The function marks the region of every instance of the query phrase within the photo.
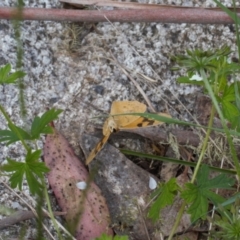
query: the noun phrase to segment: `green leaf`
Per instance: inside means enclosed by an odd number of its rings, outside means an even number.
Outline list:
[[[28,166],[29,169],[40,178],[42,178],[44,173],[46,173],[50,171],[43,162],[39,162],[39,160],[41,156],[41,150],[37,150],[34,152],[29,151],[27,154],[26,158],[26,162]]]
[[[233,189],[230,187],[234,184],[235,180],[232,178],[227,177],[227,175],[225,174],[221,174],[212,179],[208,179],[205,183],[206,184],[202,184],[202,186],[210,189],[212,188],[225,189]]]
[[[17,162],[9,158],[7,158],[8,164],[1,166],[1,170],[8,172],[13,172],[9,180],[10,181],[10,185],[12,188],[16,188],[17,186],[20,190],[22,189],[22,185],[25,169],[25,163],[19,162]]]
[[[59,110],[51,109],[45,113],[40,117],[35,117],[35,118],[32,124],[31,131],[31,135],[28,133],[23,129],[15,125],[10,124],[8,125],[9,129],[10,130],[1,130],[0,128],[0,142],[6,142],[7,144],[8,145],[15,142],[19,141],[19,135],[21,136],[23,140],[32,140],[39,139],[41,133],[42,134],[48,134],[52,133],[52,129],[51,127],[46,124],[48,124],[52,121],[55,120],[62,111],[63,110]]]
[[[204,194],[206,198],[210,200],[216,207],[225,202],[226,200],[221,196],[217,194],[212,191],[208,190],[206,190]]]
[[[49,170],[45,165],[44,163],[40,162],[39,161],[41,154],[41,150],[37,150],[33,152],[31,150],[27,152],[26,159],[26,167],[25,171],[26,179],[28,183],[30,190],[30,192],[34,195],[38,193],[42,190],[42,186],[39,182],[36,177],[37,176],[41,179],[43,179],[43,174],[49,172]]]
[[[20,78],[24,78],[22,77],[27,76],[25,75],[27,74],[22,71],[17,71],[11,74],[6,78],[5,83],[11,84],[9,83],[15,83],[16,80]]]
[[[6,65],[0,69],[0,84],[6,84],[15,83],[16,80],[25,76],[26,74],[22,71],[17,71],[11,74],[10,73],[11,69],[11,65],[9,64]]]
[[[191,204],[187,212],[190,214],[191,214],[191,221],[194,222],[198,219],[202,217],[202,219],[206,219],[206,214],[208,210],[208,200],[198,192],[196,196],[196,197],[195,201]]]
[[[186,183],[185,186],[185,190],[181,193],[181,197],[188,203],[190,203],[194,202],[194,199],[195,201],[197,194],[198,196],[198,190],[197,186],[193,185],[195,184],[190,183]]]
[[[235,84],[234,83],[229,86],[226,86],[224,90],[224,92],[221,99],[225,101],[227,101],[232,102],[236,100],[236,96],[234,86]]]
[[[34,195],[40,193],[40,190],[41,192],[43,188],[39,181],[38,181],[31,170],[33,168],[28,167],[27,169],[26,167],[25,173],[27,182],[29,186],[30,192]]]
[[[30,189],[30,192],[34,195],[39,193],[42,189],[42,185],[39,181],[39,179],[43,179],[44,174],[48,172],[49,172],[49,170],[45,165],[43,162],[39,162],[39,161],[41,154],[41,150],[37,150],[32,152],[33,151],[29,150],[26,156],[25,162],[18,162],[11,159],[7,159],[8,163],[2,166],[1,170],[11,173],[10,182],[11,187],[14,188],[18,187],[21,191],[22,187],[22,184],[24,176],[25,175],[28,184]]]
[[[222,111],[224,116],[231,124],[231,128],[235,129],[240,130],[240,109],[238,106],[236,101],[238,100],[239,102],[238,96],[236,92],[237,89],[238,91],[238,84],[237,84],[234,83],[229,86],[226,86],[225,90],[224,91],[223,96],[218,98],[219,101],[222,105]]]
[[[231,128],[236,129],[236,131],[240,132],[240,115],[239,115],[235,117],[234,117],[230,120],[231,124]]]
[[[20,162],[16,162],[16,161],[9,158],[7,158],[7,162],[9,163],[2,166],[1,165],[1,169],[7,172],[12,172],[16,170],[17,169],[19,169],[23,167],[24,163]]]
[[[26,161],[27,163],[31,163],[37,161],[39,158],[40,160],[41,154],[41,150],[37,150],[34,152],[28,151],[26,157]]]
[[[148,217],[152,219],[153,221],[157,221],[159,218],[160,210],[167,206],[173,204],[174,199],[177,194],[179,187],[176,182],[176,180],[174,177],[167,182],[163,184],[160,188],[161,188],[161,191],[158,197],[155,201],[150,208],[148,215]]]
[[[47,134],[52,133],[52,128],[49,126],[48,125],[49,123],[58,118],[58,116],[62,111],[63,110],[58,110],[52,109],[46,112],[40,117],[36,116],[34,120],[31,127],[31,133],[32,139],[38,139],[40,136],[40,134]]]
[[[235,105],[230,102],[228,102],[222,101],[222,111],[225,118],[231,123],[231,127],[232,129],[236,129],[239,133],[240,129],[240,112],[236,105]]]
[[[179,55],[171,58],[176,61],[179,66],[179,67],[175,69],[181,69],[184,67],[187,71],[189,80],[195,73],[200,73],[200,71],[204,71],[208,73],[211,78],[209,78],[209,80],[214,79],[212,74],[217,70],[222,69],[222,64],[225,64],[226,60],[226,58],[231,52],[230,48],[228,46],[224,46],[221,48],[222,49],[205,51],[197,49],[192,51],[188,50],[187,49],[187,54],[183,55]],[[182,79],[181,81],[188,81],[183,79]],[[194,84],[199,84],[195,82]]]
[[[197,176],[196,180],[196,184],[188,183],[185,184],[185,189],[182,191],[181,196],[189,205],[188,213],[191,214],[191,221],[194,222],[198,219],[201,218],[205,219],[207,213],[208,207],[208,203],[209,199],[215,206],[222,203],[226,200],[225,199],[211,191],[211,189],[221,188],[230,189],[233,184],[234,184],[235,180],[226,176],[225,174],[221,174],[214,178],[209,179],[209,174],[210,170],[207,165],[203,165],[200,169]]]
[[[239,88],[240,86],[239,81],[238,83],[235,79],[234,83],[234,87],[236,99],[236,105],[239,110],[240,108],[240,97]]]
[[[238,116],[239,115],[239,111],[235,105],[228,101],[224,101],[223,99],[222,104],[222,108],[224,116],[228,119],[231,119],[233,115],[234,116]]]
[[[6,142],[7,146],[8,145],[12,143],[16,142],[20,140],[17,134],[11,126],[12,125],[8,125],[8,126],[10,130],[0,130],[0,142]],[[30,140],[31,138],[31,137],[26,131],[19,127],[18,127],[15,125],[16,128],[24,140]]]
[[[11,66],[12,65],[8,64],[6,65],[0,69],[0,83],[5,83],[5,78],[6,80],[7,76],[11,70]]]
[[[237,109],[238,109],[239,115],[235,116],[234,115],[232,119],[231,120],[232,128],[238,130],[236,131],[240,132],[240,95],[239,91],[240,83],[236,81],[234,83],[234,89],[236,101],[235,101]]]

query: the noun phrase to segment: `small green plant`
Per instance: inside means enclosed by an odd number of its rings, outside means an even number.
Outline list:
[[[45,134],[52,133],[52,129],[48,124],[59,117],[57,116],[63,111],[59,110],[52,109],[46,112],[40,117],[35,117],[33,121],[29,132],[18,126],[13,123],[6,112],[0,104],[0,110],[4,116],[8,124],[8,129],[0,129],[0,142],[3,142],[9,145],[19,141],[20,140],[26,151],[25,161],[19,162],[9,158],[7,158],[7,164],[3,165],[0,169],[8,174],[11,187],[14,188],[18,187],[21,191],[23,181],[25,176],[30,189],[30,192],[34,195],[41,192],[43,187],[42,183],[44,174],[48,172],[49,170],[44,163],[39,161],[42,151],[38,149],[32,149],[32,145],[36,146],[35,141],[39,139],[41,134]],[[12,65],[8,64],[0,69],[0,84],[7,84],[16,83],[18,79],[23,77],[27,74],[21,71],[17,71],[11,74],[11,66]]]
[[[239,213],[240,215],[239,197],[231,207],[230,210],[221,208],[220,215],[216,216],[214,221],[214,225],[220,228],[218,232],[211,233],[213,239],[227,239],[231,240],[240,239],[240,222]]]
[[[240,178],[240,167],[235,148],[232,141],[232,136],[239,137],[240,129],[240,101],[239,92],[240,86],[239,82],[235,80],[235,75],[240,72],[240,68],[239,64],[229,61],[231,52],[229,47],[225,46],[218,50],[203,51],[201,50],[187,51],[187,54],[174,57],[179,66],[175,70],[184,68],[188,71],[186,75],[177,79],[178,83],[185,84],[191,84],[203,87],[205,93],[211,97],[213,104],[208,126],[200,126],[197,124],[189,123],[178,120],[165,117],[150,113],[138,113],[132,114],[172,124],[178,124],[204,128],[207,132],[203,142],[201,151],[197,163],[184,162],[179,160],[160,157],[142,153],[137,153],[127,150],[121,150],[126,154],[144,157],[164,161],[168,161],[194,167],[194,173],[191,180],[182,187],[178,185],[175,178],[170,179],[168,182],[160,184],[159,188],[152,194],[153,202],[149,210],[148,215],[153,221],[157,221],[161,215],[161,210],[165,207],[173,204],[177,196],[181,198],[183,202],[176,218],[176,221],[168,238],[168,240],[172,239],[182,216],[185,211],[190,214],[192,223],[196,223],[199,219],[206,219],[209,213],[208,208],[210,202],[214,205],[216,210],[219,211],[218,206],[225,209],[229,208],[225,203],[229,201],[212,191],[221,188],[230,189],[235,182],[234,178],[230,178],[225,174],[237,174]],[[232,156],[236,171],[232,171],[228,169],[220,169],[201,164],[206,151],[211,131],[214,131],[225,133],[229,144],[230,156]],[[219,129],[213,128],[213,118],[217,112],[222,122],[223,129]],[[213,178],[209,178],[211,170],[218,171],[220,174]],[[229,76],[233,77],[234,81],[229,83]],[[231,124],[227,127],[226,121]]]
[[[202,165],[197,175],[195,184],[191,183],[186,183],[184,188],[181,188],[176,182],[175,178],[170,179],[168,182],[161,184],[157,190],[153,193],[151,197],[156,199],[150,208],[148,216],[155,221],[159,220],[160,211],[165,207],[173,204],[175,198],[178,192],[180,194],[181,198],[185,200],[189,207],[187,211],[191,216],[191,222],[196,222],[199,218],[206,219],[206,215],[208,214],[208,205],[209,201],[216,206],[226,201],[224,198],[217,194],[211,190],[219,188],[230,189],[235,181],[233,178],[229,178],[226,174],[221,174],[214,178],[209,179],[210,169],[207,165]]]
[[[7,175],[9,178],[10,185],[13,189],[17,187],[21,190],[24,179],[27,181],[31,194],[36,195],[39,201],[37,205],[38,211],[38,239],[42,239],[42,222],[43,218],[40,203],[42,205],[44,193],[49,207],[50,215],[54,223],[61,240],[61,238],[58,227],[57,227],[51,210],[44,180],[44,174],[50,171],[40,159],[42,154],[42,150],[38,149],[36,142],[42,134],[48,134],[53,132],[51,127],[48,124],[54,120],[57,119],[62,110],[51,109],[47,111],[40,117],[36,116],[33,121],[28,131],[19,126],[15,125],[10,118],[1,104],[0,106],[0,111],[5,118],[9,129],[0,129],[0,142],[10,145],[20,141],[25,149],[26,153],[25,157],[21,161],[9,158],[7,158],[7,163],[1,166],[0,165],[1,175]],[[26,75],[23,71],[17,71],[11,74],[11,65],[8,64],[0,69],[0,84],[19,84],[18,80]]]
[[[207,165],[202,165],[202,160],[205,153],[210,134],[213,128],[213,117],[217,111],[222,123],[223,130],[226,134],[230,148],[231,155],[236,168],[237,175],[240,176],[240,168],[235,149],[232,142],[232,137],[226,123],[226,119],[230,124],[231,130],[238,134],[240,131],[240,107],[239,94],[240,84],[235,79],[235,75],[240,72],[239,64],[229,61],[231,52],[229,47],[225,46],[218,50],[212,50],[206,51],[196,50],[192,51],[188,50],[186,55],[180,55],[173,58],[178,65],[175,70],[185,68],[187,72],[186,76],[177,78],[178,83],[195,85],[203,87],[205,93],[209,95],[213,101],[213,105],[206,134],[198,161],[195,167],[194,173],[190,182],[185,184],[182,188],[177,184],[175,178],[170,179],[168,182],[161,184],[152,196],[155,199],[150,208],[148,216],[156,222],[159,218],[161,209],[169,205],[172,205],[177,194],[183,201],[174,225],[168,239],[172,239],[181,218],[185,210],[190,214],[192,223],[200,219],[206,219],[209,213],[208,208],[210,201],[215,207],[220,206],[227,201],[221,196],[213,192],[214,189],[224,188],[225,189],[230,189],[236,181],[232,178],[228,178],[226,174],[220,174],[213,178],[209,179],[210,169]],[[233,231],[238,228],[238,221],[235,221],[234,224],[227,223],[224,225],[221,221],[218,225],[222,224],[224,232],[228,229],[229,238],[231,230],[237,236],[238,233]],[[233,76],[234,82],[229,82],[229,76]],[[177,123],[175,119],[167,121],[170,123]],[[178,124],[185,124],[180,122]]]
[[[210,173],[208,165],[202,165],[197,175],[195,184],[191,183],[186,183],[185,188],[181,193],[181,197],[186,201],[189,206],[187,211],[191,216],[191,221],[194,222],[201,218],[205,219],[208,212],[209,201],[215,205],[213,206],[217,206],[221,204],[226,201],[223,197],[213,192],[212,189],[232,189],[232,187],[235,182],[235,180],[226,176],[226,174],[221,174],[211,179],[208,178]]]
[[[160,215],[160,211],[165,207],[173,204],[175,198],[180,188],[176,182],[176,180],[175,178],[171,178],[168,182],[164,183],[162,183],[152,195],[151,197],[152,199],[156,198],[156,199],[149,209],[148,217],[152,219],[154,222],[158,220]]]
[[[11,74],[10,71],[11,73],[11,66],[12,65],[8,64],[7,65],[1,68],[0,71],[0,84],[5,84],[16,83],[16,80],[25,76],[26,75],[25,73],[21,71],[17,71]]]
[[[119,236],[117,235],[113,237],[111,236],[105,235],[107,234],[102,234],[101,237],[94,239],[97,240],[128,240],[128,237],[126,236]]]
[[[52,133],[52,129],[48,124],[57,118],[62,111],[58,110],[52,109],[46,112],[40,117],[35,117],[32,123],[30,132],[28,132],[22,128],[14,124],[8,116],[4,109],[0,105],[0,110],[3,114],[7,120],[9,129],[0,130],[0,142],[4,142],[8,145],[12,144],[20,140],[26,151],[25,161],[19,162],[9,158],[7,158],[7,164],[1,166],[1,170],[6,172],[10,174],[9,177],[10,184],[12,188],[18,187],[21,191],[22,187],[22,183],[25,176],[30,189],[30,192],[34,195],[42,191],[42,186],[43,186],[41,182],[43,179],[44,174],[48,172],[49,170],[44,163],[39,161],[42,153],[41,149],[32,149],[31,146],[30,141],[34,142],[39,139],[41,134],[45,134]],[[1,76],[0,74],[0,79],[2,79]]]
[[[208,141],[213,123],[213,118],[216,112],[218,113],[229,144],[230,150],[236,170],[238,176],[240,176],[240,167],[235,148],[228,128],[226,125],[226,119],[230,123],[232,128],[239,133],[240,127],[239,121],[240,113],[238,94],[239,84],[235,81],[230,84],[228,80],[229,76],[235,77],[235,74],[239,73],[240,68],[238,64],[229,61],[229,56],[231,52],[229,47],[225,46],[218,50],[204,51],[199,50],[191,51],[187,51],[187,55],[177,56],[175,59],[180,67],[184,67],[187,71],[187,76],[178,78],[179,83],[193,84],[203,86],[205,92],[211,97],[213,104],[209,121],[208,127],[211,127],[207,131],[202,147],[202,148],[191,182],[185,184],[185,189],[180,196],[185,200],[178,214],[175,224],[169,237],[169,240],[172,239],[186,206],[188,206],[188,211],[191,215],[191,220],[196,221],[204,212],[207,214],[208,201],[211,200],[215,207],[224,200],[219,196],[209,191],[212,188],[228,188],[235,182],[232,180],[227,180],[226,176],[220,175],[214,179],[208,180],[208,169],[200,168],[202,160],[206,150]],[[205,180],[209,181],[204,183]]]
[[[230,60],[230,56],[229,56],[231,52],[229,47],[225,46],[218,50],[205,51],[197,50],[192,51],[188,50],[186,55],[179,55],[174,58],[180,66],[174,69],[178,69],[184,67],[187,71],[187,76],[180,77],[177,79],[178,83],[182,83],[202,86],[204,88],[204,92],[209,93],[204,81],[206,75],[209,84],[213,92],[214,96],[219,104],[224,117],[227,120],[231,123],[231,128],[240,131],[240,118],[239,97],[239,93],[240,83],[236,81],[229,84],[228,78],[240,72],[240,68],[238,63],[232,62]]]

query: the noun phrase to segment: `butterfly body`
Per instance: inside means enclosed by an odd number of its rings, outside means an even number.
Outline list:
[[[103,135],[106,136],[110,130],[111,134],[112,132],[116,132],[118,129],[119,128],[117,124],[112,116],[111,116],[104,122],[103,129]]]

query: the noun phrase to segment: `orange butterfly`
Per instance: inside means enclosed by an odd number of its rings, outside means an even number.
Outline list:
[[[145,118],[140,116],[128,115],[121,115],[119,116],[110,116],[105,122],[103,126],[103,137],[101,140],[91,152],[86,160],[86,164],[89,164],[103,147],[109,138],[112,132],[115,132],[122,129],[129,129],[141,127],[145,127],[163,124],[163,122],[158,121],[151,119]],[[147,109],[146,105],[137,101],[114,101],[112,104],[110,114],[111,115],[130,113],[144,113]],[[162,113],[159,115],[167,116],[165,117],[170,117],[170,115]]]

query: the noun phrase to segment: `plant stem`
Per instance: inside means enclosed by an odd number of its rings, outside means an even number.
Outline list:
[[[50,217],[57,232],[59,239],[63,240],[62,239],[62,235],[61,237],[60,231],[55,219],[51,206],[49,196],[48,194],[46,185],[44,180],[42,178],[41,180],[43,181],[41,181],[44,188],[44,192],[46,201],[47,203],[49,214]]]
[[[208,124],[208,128],[209,127],[206,133],[206,136],[205,136],[201,152],[195,169],[194,170],[193,177],[192,175],[191,183],[194,183],[195,180],[201,164],[206,150],[207,146],[211,131],[211,126],[212,128],[214,116],[216,111],[215,112],[215,107],[212,107],[210,117]]]
[[[176,220],[172,229],[171,228],[171,232],[168,238],[168,240],[172,240],[173,236],[174,236],[175,232],[176,231],[180,221],[185,210],[186,205],[187,205],[186,201],[185,200],[182,204],[180,209],[177,215]]]
[[[13,25],[15,33],[15,38],[17,45],[17,52],[16,50],[17,56],[17,61],[16,66],[18,70],[21,70],[22,66],[23,52],[23,44],[21,38],[21,23],[23,15],[24,4],[22,0],[18,0],[17,3],[17,10],[13,23]],[[26,109],[24,95],[24,83],[23,78],[19,78],[18,81],[19,97],[20,109],[22,117],[25,118],[26,116]]]

